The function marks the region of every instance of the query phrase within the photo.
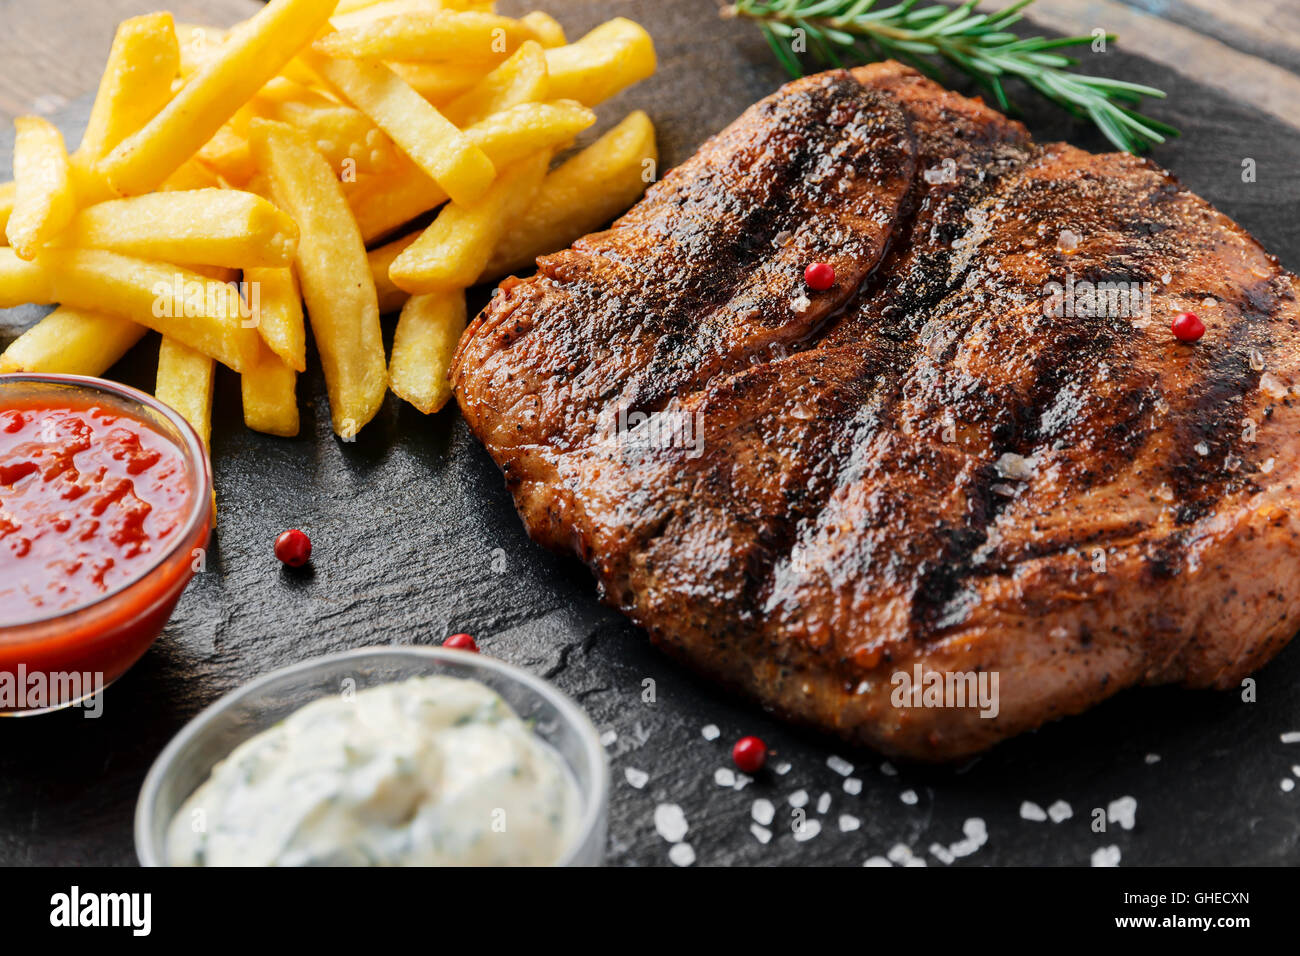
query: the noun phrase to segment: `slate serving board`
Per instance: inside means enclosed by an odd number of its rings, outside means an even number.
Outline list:
[[[256,675],[322,653],[375,644],[435,643],[456,630],[475,634],[484,651],[548,677],[577,700],[611,738],[612,800],[608,863],[667,865],[669,847],[652,822],[661,802],[681,806],[697,864],[859,864],[900,844],[937,866],[931,845],[950,846],[984,822],[988,841],[951,865],[1030,864],[1087,865],[1098,848],[1118,846],[1123,864],[1300,863],[1300,794],[1280,787],[1300,757],[1279,735],[1300,728],[1300,648],[1291,647],[1257,676],[1257,702],[1245,703],[1239,694],[1160,689],[1129,692],[1089,713],[1020,738],[956,769],[890,767],[878,757],[784,725],[690,676],[649,647],[644,635],[597,601],[586,569],[544,551],[527,540],[496,468],[452,408],[428,419],[393,397],[354,443],[338,442],[330,433],[324,388],[313,357],[301,382],[302,434],[291,441],[260,435],[242,427],[237,380],[221,370],[212,442],[220,524],[207,568],[189,587],[164,635],[139,664],[107,692],[103,718],[88,721],[77,711],[0,723],[0,864],[132,864],[132,811],[143,775],[166,742],[198,710]],[[1300,175],[1295,168],[1298,130],[1142,58],[1143,37],[1132,37],[1086,65],[1097,71],[1163,87],[1170,95],[1156,114],[1182,128],[1184,137],[1157,150],[1153,158],[1243,224],[1292,269],[1300,266]],[[546,3],[573,36],[613,14],[631,15],[653,32],[662,61],[658,75],[598,110],[606,126],[633,107],[646,108],[656,122],[664,167],[681,162],[704,140],[784,80],[761,38],[746,25],[721,21],[708,0]],[[775,751],[767,771],[741,789],[714,781],[737,736],[759,733]],[[1101,136],[1025,96],[1018,97],[1035,137],[1105,150]],[[293,525],[309,531],[316,551],[310,570],[281,570],[270,549],[277,532]],[[157,343],[151,335],[109,375],[151,389]],[[1124,795],[1137,799],[1136,827],[1093,832],[1093,811]],[[1060,824],[1021,819],[1024,799],[1044,807],[1064,799],[1074,814]],[[819,834],[796,841],[790,798],[802,791]],[[0,312],[0,344],[7,342],[44,310]],[[770,843],[750,833],[755,799],[775,804]],[[73,143],[84,124],[88,102],[80,99],[55,118]],[[826,761],[834,754],[851,763],[859,794]],[[1257,182],[1242,182],[1242,160],[1255,159]],[[625,781],[629,768],[650,775],[641,790]],[[654,681],[654,701],[643,699],[646,680]],[[721,730],[712,742],[701,733],[708,724]],[[11,138],[0,142],[7,163]]]

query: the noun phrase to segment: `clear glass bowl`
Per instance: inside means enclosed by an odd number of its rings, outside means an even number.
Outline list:
[[[83,376],[21,373],[0,375],[0,410],[10,403],[38,399],[54,404],[67,399],[113,408],[152,427],[180,449],[193,496],[180,532],[151,567],[103,596],[73,608],[0,627],[0,671],[47,674],[50,691],[45,705],[0,709],[0,714],[25,716],[71,706],[93,695],[84,691],[84,681],[67,682],[72,675],[96,674],[103,688],[112,683],[145,653],[162,631],[184,589],[195,573],[196,556],[207,546],[212,516],[212,485],[207,455],[197,434],[179,413],[143,392],[111,381]]]
[[[576,780],[582,802],[582,820],[573,843],[556,865],[591,866],[602,864],[606,839],[609,787],[607,758],[594,726],[584,712],[549,683],[521,669],[489,657],[470,652],[423,646],[391,646],[363,648],[315,658],[263,675],[220,699],[188,723],[160,754],[147,775],[135,811],[135,843],[142,866],[166,866],[165,838],[171,819],[194,790],[209,777],[213,767],[246,740],[267,729],[315,699],[338,693],[343,679],[352,678],[357,690],[417,676],[445,676],[477,680],[498,692],[523,720],[532,721],[537,734],[561,755]]]

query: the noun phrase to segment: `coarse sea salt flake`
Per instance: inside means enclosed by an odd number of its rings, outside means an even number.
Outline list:
[[[1285,732],[1280,735],[1280,741],[1284,744],[1300,743],[1300,731],[1292,731],[1290,732]]]
[[[905,805],[917,805],[919,798],[916,792],[910,788],[900,793],[899,798]]]
[[[775,814],[775,806],[771,801],[764,798],[759,798],[754,801],[751,808],[751,815],[754,821],[765,826],[771,824]]]
[[[649,774],[639,769],[628,767],[624,771],[625,778],[628,784],[634,788],[639,789],[643,788],[649,780]]]
[[[872,856],[862,863],[864,867],[892,867],[890,860],[881,856]]]
[[[789,773],[793,767],[789,762],[782,762],[775,767],[775,772],[779,775],[783,776]]]
[[[689,843],[678,843],[669,849],[669,859],[676,865],[680,867],[690,866],[694,863],[696,858],[694,850]]]
[[[1114,845],[1099,848],[1092,853],[1091,858],[1091,867],[1115,867],[1119,866],[1121,856],[1120,849]]]
[[[1046,811],[1039,805],[1031,801],[1023,801],[1020,807],[1019,815],[1023,819],[1036,822],[1042,822],[1048,819]]]
[[[861,779],[853,777],[849,777],[844,780],[843,784],[843,788],[845,792],[851,795],[857,795],[861,793],[863,784]]]
[[[954,855],[945,847],[938,843],[934,843],[929,847],[929,851],[936,859],[945,864],[951,864],[955,859]]]
[[[718,726],[714,724],[704,725],[701,731],[703,738],[709,741],[716,740],[720,735],[720,730]]]
[[[900,865],[913,857],[913,852],[906,844],[898,843],[889,850],[887,855],[889,860]]]
[[[601,735],[600,740],[602,746],[608,747],[617,742],[618,738],[617,732],[613,730],[608,730]]]
[[[753,822],[750,826],[750,831],[753,835],[760,843],[765,845],[771,841],[772,837],[771,831],[765,827]]]
[[[1137,800],[1131,796],[1124,796],[1108,803],[1107,818],[1110,823],[1118,822],[1124,830],[1132,830],[1135,824],[1135,818],[1137,807]]]
[[[1071,807],[1065,800],[1058,800],[1049,806],[1047,811],[1049,817],[1053,823],[1060,823],[1071,818],[1074,815]]]
[[[654,812],[654,822],[656,830],[663,839],[670,843],[679,843],[688,832],[689,826],[684,813],[678,804],[662,803],[657,806]]]
[[[880,766],[880,772],[887,776],[897,776],[898,771],[892,764],[885,760]]]
[[[814,838],[820,834],[822,827],[821,822],[814,818],[805,821],[794,830],[794,837],[797,842],[805,842]]]
[[[858,830],[862,824],[858,817],[848,814],[841,814],[839,818],[839,827],[841,832],[852,832]]]
[[[806,806],[809,800],[809,796],[806,790],[800,789],[791,794],[787,799],[790,806],[796,808],[800,808]]]
[[[729,768],[722,767],[715,770],[714,777],[715,783],[719,786],[729,788],[734,787],[735,783],[735,773]]]
[[[825,814],[829,809],[831,802],[831,794],[824,792],[818,799],[816,807],[818,814]]]
[[[1288,777],[1282,779],[1280,785],[1282,792],[1291,792],[1295,787],[1295,782],[1292,778]]]
[[[1149,753],[1144,757],[1144,762],[1148,765],[1153,765],[1160,762],[1161,758],[1159,754]]]
[[[831,755],[826,762],[828,767],[841,776],[849,776],[854,771],[854,765],[837,755]]]

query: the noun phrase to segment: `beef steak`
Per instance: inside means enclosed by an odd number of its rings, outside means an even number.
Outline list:
[[[1284,647],[1300,621],[1300,540],[1297,521],[1300,353],[1296,279],[1244,231],[1147,160],[1031,142],[1022,126],[893,62],[804,78],[761,101],[668,176],[614,226],[541,261],[535,278],[507,281],[463,336],[452,375],[462,413],[500,466],[532,536],[589,564],[604,598],[645,628],[656,645],[781,714],[893,755],[928,760],[957,759],[1138,684],[1229,688]],[[1168,326],[1177,310],[1197,312],[1208,330],[1196,345],[1177,342]],[[804,285],[803,266],[816,260],[835,266],[835,285],[821,293]],[[955,702],[952,692],[982,675],[995,700]],[[947,678],[941,706],[907,689]]]

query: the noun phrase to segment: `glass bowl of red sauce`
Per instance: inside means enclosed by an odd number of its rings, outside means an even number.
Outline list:
[[[92,700],[143,655],[163,629],[186,585],[203,564],[212,518],[212,487],[207,455],[198,436],[180,414],[143,392],[101,379],[68,375],[0,374],[0,715],[30,715]]]

